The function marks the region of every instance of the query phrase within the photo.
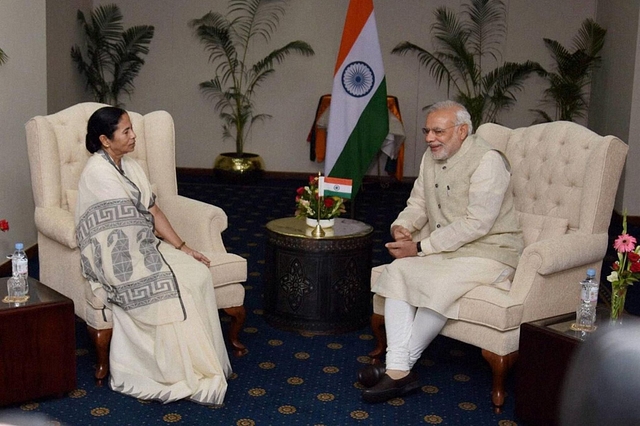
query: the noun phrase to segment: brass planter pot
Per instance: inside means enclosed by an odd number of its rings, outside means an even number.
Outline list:
[[[248,153],[244,153],[240,155],[234,152],[222,153],[214,160],[214,174],[216,178],[228,182],[237,182],[239,183],[252,182],[262,178],[264,171],[264,161],[258,154]]]

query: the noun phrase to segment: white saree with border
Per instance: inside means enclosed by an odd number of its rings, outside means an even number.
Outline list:
[[[113,309],[113,334],[110,350],[110,385],[112,389],[145,400],[156,400],[165,403],[185,398],[207,405],[219,405],[223,403],[231,368],[221,330],[210,270],[190,256],[157,238],[154,233],[153,217],[149,211],[156,201],[150,184],[141,167],[132,159],[123,156],[120,171],[104,151],[98,151],[88,161],[80,178],[75,218],[77,239],[81,254],[82,270],[94,290],[101,286],[106,290]]]

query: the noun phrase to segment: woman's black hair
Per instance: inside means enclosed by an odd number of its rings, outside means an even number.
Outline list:
[[[87,149],[90,153],[94,153],[103,148],[99,138],[104,134],[107,138],[112,139],[114,133],[122,116],[127,112],[120,108],[108,106],[99,109],[94,112],[89,119],[87,126],[87,134],[85,140],[85,144]]]

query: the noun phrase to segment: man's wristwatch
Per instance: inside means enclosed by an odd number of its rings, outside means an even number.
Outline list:
[[[425,255],[427,254],[422,251],[421,243],[419,240],[416,245],[417,247],[417,255],[421,257],[427,256]]]

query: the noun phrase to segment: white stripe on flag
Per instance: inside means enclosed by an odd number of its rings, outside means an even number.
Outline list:
[[[323,192],[324,196],[336,196],[344,198],[350,199],[352,194],[352,180],[348,179],[344,179],[329,177],[323,178]]]

